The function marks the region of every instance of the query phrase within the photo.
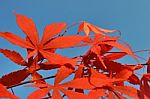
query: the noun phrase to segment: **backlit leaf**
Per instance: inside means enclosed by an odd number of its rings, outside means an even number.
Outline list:
[[[28,99],[36,99],[34,98],[39,99],[40,99],[48,94],[48,92],[52,89],[50,88],[41,88],[43,89],[39,89],[31,93],[27,98]]]
[[[20,14],[15,14],[16,16],[16,21],[21,30],[27,35],[34,45],[37,45],[39,42],[38,32],[37,31],[36,26],[33,21],[32,19]]]
[[[128,96],[133,98],[138,99],[138,96],[137,89],[129,86],[115,86],[114,89]]]
[[[87,78],[77,78],[77,79],[64,83],[59,86],[66,87],[68,87],[80,89],[92,89],[95,87],[93,86],[89,83],[89,79]]]
[[[12,61],[20,65],[26,65],[27,63],[26,62],[20,54],[14,51],[13,51],[6,49],[1,49],[0,47],[0,53],[1,53],[11,60]]]
[[[41,42],[41,44],[42,44],[46,43],[49,39],[61,32],[66,26],[66,24],[64,23],[52,23],[54,24],[50,24],[45,27],[43,35]]]
[[[72,68],[69,68],[65,66],[61,66],[59,70],[58,70],[55,78],[55,82],[54,85],[57,85],[58,84],[67,77],[71,74],[72,74],[73,70]]]
[[[69,90],[64,89],[60,89],[64,94],[65,92],[65,94],[68,98],[69,99],[78,99],[76,98],[81,99],[88,99],[88,98],[85,94],[76,92]]]
[[[28,42],[16,35],[12,33],[8,32],[0,32],[0,37],[2,37],[12,43],[19,46],[24,48],[28,48],[33,49],[33,46]]]
[[[86,36],[60,36],[62,37],[58,37],[54,39],[44,46],[44,49],[55,48],[67,48],[72,47],[80,43],[85,37]]]

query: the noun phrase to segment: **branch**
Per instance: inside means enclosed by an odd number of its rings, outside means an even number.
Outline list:
[[[55,76],[50,76],[42,78],[35,80],[31,80],[19,83],[11,86],[7,86],[7,89],[15,87],[26,84],[30,83],[34,83],[36,81],[40,80],[44,80],[54,78],[57,76],[53,75]],[[146,65],[150,65],[150,63],[144,63],[142,64],[138,64],[140,65],[144,65],[142,66]],[[131,64],[134,65],[135,67],[135,64]],[[85,71],[87,70],[86,68]],[[73,71],[73,73],[74,73],[74,72]]]
[[[7,89],[15,87],[26,84],[30,83],[34,83],[36,81],[40,80],[44,80],[54,78],[57,76],[49,76],[47,77],[35,80],[31,80],[19,83],[11,86],[7,86]]]

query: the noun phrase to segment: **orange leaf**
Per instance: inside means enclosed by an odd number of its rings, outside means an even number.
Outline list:
[[[85,94],[76,92],[69,90],[67,90],[62,88],[60,89],[64,94],[65,92],[65,94],[68,98],[69,99],[78,99],[76,98],[81,99],[88,99],[88,98]],[[55,97],[55,99],[56,99],[56,98]]]
[[[0,77],[0,83],[4,85],[10,87],[8,86],[14,85],[19,83],[25,79],[29,76],[29,73],[27,69],[22,69],[24,70],[19,70],[8,74],[4,76],[3,75],[1,79]]]
[[[108,99],[117,99],[115,94],[113,92],[109,91],[108,95]],[[119,97],[119,99],[120,99],[120,98]]]
[[[71,64],[73,68],[75,67],[76,63],[76,59],[71,59],[64,56],[59,55],[55,53],[53,53],[46,51],[41,50],[40,52],[43,56],[43,57],[47,59],[53,64],[58,64],[62,65],[67,64]]]
[[[48,92],[52,89],[50,88],[43,88],[38,90],[37,90],[30,94],[27,98],[28,99],[36,99],[34,98],[39,99],[40,99],[48,94]]]
[[[0,98],[7,98],[14,99],[18,99],[20,98],[14,95],[8,91],[7,90],[1,83],[0,86]]]
[[[16,16],[16,21],[18,25],[25,34],[27,35],[34,45],[37,45],[39,42],[38,32],[37,31],[36,26],[33,21],[32,19],[20,14],[15,14]]]
[[[79,27],[78,30],[78,32],[81,32],[83,29],[85,31],[86,35],[90,35],[89,34],[90,31],[96,33],[97,34],[106,35],[103,33],[110,33],[118,31],[116,30],[109,30],[101,28],[98,27],[86,22],[82,22]]]
[[[92,89],[95,87],[93,86],[89,83],[89,79],[87,78],[77,78],[77,79],[64,83],[59,86],[66,87],[68,87],[80,89]]]
[[[43,80],[39,80],[37,79],[42,79],[43,78],[42,75],[41,75],[37,72],[35,72],[30,75],[32,75],[32,79],[33,81],[36,80],[35,82],[36,84],[41,83],[45,83],[45,81]]]
[[[49,39],[61,32],[66,26],[66,23],[62,23],[64,22],[60,23],[56,23],[50,24],[45,27],[43,36],[41,41],[41,45],[42,44],[46,43]]]
[[[80,43],[85,37],[86,36],[60,36],[62,37],[58,37],[54,39],[44,46],[44,49],[55,48],[69,48],[74,46]]]
[[[129,86],[115,86],[114,89],[128,96],[133,98],[138,99],[138,96],[137,89],[134,88]]]
[[[0,47],[0,53],[1,53],[11,60],[12,61],[20,65],[26,65],[27,63],[26,62],[20,54],[14,51],[13,51],[6,49],[1,49]]]
[[[92,86],[100,87],[113,84],[114,83],[124,81],[121,79],[108,79],[96,78],[92,78],[91,76],[90,80],[90,84],[94,85]]]
[[[91,90],[88,94],[89,99],[100,99],[101,96],[106,96],[105,90],[103,89],[97,89],[95,90]]]
[[[69,68],[65,66],[61,66],[59,70],[57,72],[55,79],[54,85],[57,85],[58,84],[67,77],[71,74],[72,74],[73,70],[72,68]]]
[[[104,41],[103,44],[105,44],[110,45],[119,49],[125,52],[130,55],[137,61],[138,61],[138,60],[135,55],[130,49],[119,43],[114,41]]]
[[[33,49],[33,46],[28,42],[16,35],[9,32],[0,32],[0,37],[2,37],[12,43],[19,46],[24,48],[28,48]]]
[[[78,30],[78,32],[81,32],[83,29],[86,34],[87,35],[89,35],[90,30],[86,23],[87,22],[82,22],[79,27]]]
[[[53,92],[51,99],[63,99],[61,95],[60,94],[60,93],[58,89],[54,89]]]

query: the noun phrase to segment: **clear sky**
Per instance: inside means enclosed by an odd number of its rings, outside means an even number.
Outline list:
[[[23,0],[0,0],[0,31],[9,31],[14,33],[22,37],[26,37],[25,36],[16,24],[15,17],[13,13],[13,11],[27,16],[33,19],[36,24],[37,27],[40,34],[41,34],[45,25],[55,22],[65,22],[69,25],[79,21],[86,21],[90,23],[92,23],[98,26],[109,29],[119,29],[122,33],[121,39],[127,42],[132,46],[133,50],[135,50],[150,49],[150,8],[149,3],[150,5],[150,0]],[[17,70],[22,68],[11,62],[7,59],[1,54],[0,55],[0,76],[1,76],[12,71]],[[5,40],[1,38],[0,39],[0,48],[6,48],[18,51],[19,52],[25,57],[26,55],[23,49],[13,45]],[[14,88],[15,90],[16,95],[20,95],[22,99],[25,99],[26,94],[30,92],[31,92],[30,88],[24,88],[22,91],[20,87]],[[147,58],[150,54],[146,53],[142,54],[140,53],[141,56]],[[66,54],[65,50],[62,54]],[[130,60],[124,60],[124,62],[128,61]]]

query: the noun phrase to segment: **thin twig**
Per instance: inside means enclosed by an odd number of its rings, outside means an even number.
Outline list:
[[[12,92],[14,96],[15,94],[13,90],[13,88],[11,88],[11,92]]]

